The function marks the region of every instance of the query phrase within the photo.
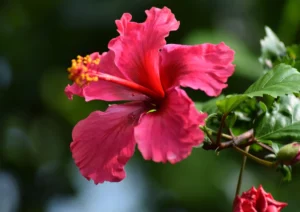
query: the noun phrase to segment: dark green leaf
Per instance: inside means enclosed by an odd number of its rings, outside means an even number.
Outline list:
[[[275,100],[275,98],[269,95],[265,95],[267,94],[263,95],[263,99],[262,100],[264,104],[265,104],[267,108],[270,108],[273,104]]]
[[[289,141],[300,140],[300,100],[293,95],[283,96],[276,102],[274,104],[273,108],[262,114],[255,122],[255,137],[259,140],[266,140],[279,141],[282,143],[288,143]]]
[[[264,111],[262,112],[267,112],[267,107],[264,103],[260,101],[259,104],[260,108]]]

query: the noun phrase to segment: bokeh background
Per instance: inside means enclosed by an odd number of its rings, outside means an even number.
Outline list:
[[[128,177],[120,183],[105,183],[96,186],[82,177],[73,163],[69,149],[72,127],[94,110],[103,110],[107,107],[106,103],[97,101],[86,103],[78,97],[69,102],[64,93],[64,88],[68,82],[66,68],[70,66],[70,60],[78,55],[84,55],[97,51],[107,51],[107,44],[110,39],[117,36],[116,28],[114,22],[125,12],[130,12],[133,16],[134,21],[145,21],[145,10],[153,6],[168,6],[175,14],[177,19],[181,21],[180,29],[176,32],[172,32],[167,42],[193,44],[207,42],[216,43],[224,41],[236,51],[236,72],[229,82],[229,86],[224,93],[241,92],[261,74],[262,69],[258,61],[260,53],[260,39],[264,37],[264,25],[270,26],[287,45],[300,42],[300,0],[294,0],[117,0],[5,0],[0,2],[0,212],[149,212],[184,212],[205,211],[230,212],[242,156],[230,150],[221,152],[218,156],[212,152],[207,152],[201,149],[195,149],[189,158],[175,165],[155,163],[143,160],[138,151],[126,167]],[[300,211],[300,174],[295,169],[292,183],[283,183],[279,173],[248,161],[242,189],[247,190],[252,186],[261,184],[279,200],[288,202],[290,206],[282,211],[289,212]],[[199,92],[188,92],[196,102],[208,99]]]

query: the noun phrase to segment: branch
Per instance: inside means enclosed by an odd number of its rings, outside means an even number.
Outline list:
[[[252,128],[244,133],[238,136],[234,137],[231,136],[232,140],[224,142],[219,143],[221,144],[214,143],[209,145],[205,145],[204,144],[203,149],[208,150],[215,150],[217,149],[219,151],[224,149],[229,148],[233,146],[233,144],[239,146],[247,146],[252,144],[253,142],[251,141],[246,143],[245,145],[241,144],[244,141],[248,139],[253,137],[253,134],[254,132]]]
[[[263,148],[268,150],[269,151],[273,153],[275,153],[272,147],[269,146],[265,144],[260,142],[256,142],[256,144],[257,144]]]
[[[224,115],[223,113],[221,120],[221,124],[218,131],[216,143],[218,144],[216,145],[220,145],[221,141],[222,130],[225,124],[225,120],[227,116],[226,112]]]

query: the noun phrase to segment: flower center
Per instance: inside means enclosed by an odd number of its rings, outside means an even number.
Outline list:
[[[84,57],[78,55],[76,60],[74,59],[72,60],[72,64],[70,68],[68,68],[69,75],[69,79],[73,81],[80,86],[82,86],[88,84],[89,82],[98,81],[99,77],[92,73],[97,71],[97,65],[99,65],[100,61],[100,57],[93,58],[89,55],[88,55]]]
[[[68,68],[69,75],[69,79],[73,81],[81,87],[87,85],[91,82],[95,82],[101,80],[107,81],[126,87],[130,89],[146,95],[151,98],[156,99],[161,99],[162,97],[161,95],[141,85],[131,81],[102,72],[100,70],[100,55],[97,53],[93,53],[93,54],[85,56],[87,57],[77,56],[77,60],[73,59],[72,64],[70,68]]]

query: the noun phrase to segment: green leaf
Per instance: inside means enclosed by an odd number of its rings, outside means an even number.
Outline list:
[[[255,143],[251,145],[251,150],[253,150],[255,152],[259,152],[263,150],[263,148],[257,144],[256,145]]]
[[[263,147],[255,143],[251,145],[251,150],[255,151],[256,152],[262,151],[265,149]],[[268,146],[271,146],[273,142],[269,140],[263,140],[265,141],[261,141],[259,142],[263,143]]]
[[[223,99],[216,102],[216,104],[219,110],[223,113],[228,113],[235,109],[241,103],[248,98],[246,95],[241,94],[237,94],[235,95],[230,95]]]
[[[244,94],[238,94],[226,96],[226,98],[218,101],[217,100],[216,104],[219,110],[223,113],[228,113],[235,109],[238,106],[245,100],[249,97],[260,97],[268,95],[272,97],[276,97],[287,94],[295,93],[300,91],[300,73],[294,68],[289,65],[284,64],[280,64],[273,69],[269,70],[266,74],[261,77],[253,84],[248,88]]]
[[[265,107],[270,108],[273,104],[275,100],[275,98],[269,95],[265,95],[267,94],[263,95],[263,97],[262,102],[267,106]]]
[[[267,112],[267,107],[264,103],[260,101],[259,104],[260,108],[264,111],[262,112]]]
[[[280,57],[285,55],[286,53],[286,49],[284,43],[280,41],[278,37],[276,35],[268,26],[265,27],[266,35],[264,39],[260,41],[261,45],[261,50],[262,54],[260,58],[259,59],[260,63],[267,67],[272,68],[272,63],[278,59]]]
[[[224,98],[224,95],[221,95],[217,97],[209,100],[205,102],[195,102],[195,107],[196,105],[197,110],[208,113],[209,114],[211,114],[217,112],[217,108],[216,103],[217,101]]]
[[[269,96],[276,97],[287,94],[295,93],[300,91],[300,73],[294,68],[288,65],[284,64],[280,64],[269,71],[248,88],[244,94],[238,94],[226,96],[226,98],[217,101],[216,105],[222,113],[229,113],[237,107],[244,101],[249,97],[256,97],[260,96],[265,98]]]
[[[293,95],[283,96],[279,98],[278,102],[275,102],[273,107],[265,113],[259,116],[258,120],[255,120],[254,127],[255,137],[259,140],[268,140],[277,141],[283,143],[287,143],[291,141],[300,140],[300,100]]]
[[[273,69],[269,71],[264,75],[248,88],[244,94],[245,94],[250,97],[261,96],[265,95],[266,94],[275,97],[282,95],[289,94],[300,91],[300,74],[296,69],[291,67],[291,66],[284,64],[280,64]]]
[[[216,113],[212,113],[208,115],[206,119],[206,123],[207,122],[211,119],[218,117],[218,114]]]

